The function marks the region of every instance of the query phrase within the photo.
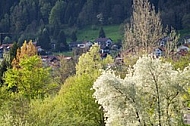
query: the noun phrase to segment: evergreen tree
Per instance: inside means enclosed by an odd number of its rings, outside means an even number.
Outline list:
[[[77,41],[76,31],[73,31],[71,35],[71,39],[73,42]]]
[[[11,48],[9,52],[10,54],[10,64],[11,64],[13,60],[16,56],[17,52],[17,50],[19,47],[17,43],[15,42],[14,42],[12,47]]]
[[[103,28],[102,26],[99,32],[99,38],[105,38],[106,36]]]
[[[51,49],[50,41],[51,43],[49,31],[48,32],[47,28],[44,28],[42,32],[39,37],[37,44],[37,45],[41,46],[41,48],[46,50],[46,51],[50,49]]]
[[[59,51],[65,51],[69,50],[69,46],[66,40],[66,36],[64,31],[62,29],[59,33],[57,40],[56,46],[56,50]]]
[[[4,73],[8,70],[6,69],[12,68],[12,65],[11,64],[13,60],[16,56],[17,51],[18,47],[18,44],[15,42],[14,41],[12,48],[11,46],[10,50],[8,54],[4,54],[3,59],[2,63],[1,61],[0,70],[0,82],[2,86],[4,84],[3,77]]]
[[[48,2],[47,2],[42,3],[44,2],[40,3],[40,7],[41,5],[40,10],[42,17],[42,18],[45,24],[48,24],[49,20],[48,21],[50,10],[51,12],[51,8],[52,8],[50,3]]]
[[[0,71],[0,85],[1,87],[4,83],[3,76],[4,74],[10,66],[10,65],[9,61],[10,63],[9,58],[4,59],[6,58],[4,58],[2,62],[1,60]],[[8,61],[7,62],[7,60],[8,60]]]
[[[54,25],[56,23],[58,23],[58,25],[62,24],[64,20],[64,15],[66,7],[66,2],[65,2],[61,0],[57,1],[51,10],[49,16],[49,24]]]
[[[43,98],[52,87],[50,85],[50,73],[49,68],[43,68],[41,58],[36,55],[32,56],[26,56],[26,57],[21,59],[19,63],[19,69],[11,68],[13,69],[9,69],[5,72],[4,79],[6,85],[7,83],[7,89],[11,89],[16,87],[16,93],[18,93],[27,98],[28,100],[36,98]]]
[[[0,28],[3,30],[1,31],[8,32],[9,32],[10,26],[10,16],[7,14],[5,14],[3,19],[1,19],[0,26]]]

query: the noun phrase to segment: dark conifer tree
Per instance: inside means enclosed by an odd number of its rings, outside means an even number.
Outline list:
[[[103,28],[102,26],[99,32],[99,38],[105,38],[106,36]]]
[[[9,52],[10,56],[10,64],[14,58],[15,58],[17,53],[17,49],[19,48],[18,44],[15,42],[14,42],[12,47]]]
[[[17,50],[19,47],[17,43],[15,42],[14,41],[13,45],[10,50],[9,53],[3,56],[3,59],[0,65],[0,85],[2,86],[4,82],[3,80],[3,76],[5,72],[6,72],[8,68],[12,68],[11,64],[12,60],[16,57]]]
[[[66,36],[64,31],[62,29],[59,33],[57,40],[56,46],[56,50],[59,51],[67,51],[69,48],[68,43],[66,41]]]
[[[37,45],[41,46],[41,48],[46,50],[50,50],[51,48],[50,43],[51,45],[50,41],[51,42],[49,33],[47,29],[45,27],[39,37],[39,39],[37,43]]]
[[[4,82],[3,79],[3,74],[7,71],[9,63],[7,63],[9,62],[4,59],[1,63],[0,68],[0,86],[2,86]]]
[[[72,31],[71,37],[72,41],[75,41],[73,42],[77,41],[77,38],[75,30],[73,33]]]

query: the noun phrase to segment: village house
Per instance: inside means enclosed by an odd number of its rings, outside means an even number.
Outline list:
[[[153,53],[155,57],[158,57],[156,58],[163,56],[163,50],[160,48],[155,48]]]
[[[0,58],[3,58],[3,55],[9,51],[13,44],[2,44],[0,47]]]
[[[189,49],[188,44],[184,44],[184,45],[179,46],[177,49],[176,55],[180,56],[184,56],[188,53]]]
[[[158,46],[161,47],[166,46],[167,42],[170,41],[170,37],[166,36],[162,38],[158,41]]]
[[[60,56],[56,55],[57,56],[53,55],[44,55],[46,56],[41,56],[42,61],[44,66],[50,66],[52,68],[56,68],[60,67],[60,58],[64,58],[66,60],[70,60],[73,58],[71,57]]]
[[[185,35],[187,36],[183,37],[184,44],[190,44],[190,35]]]
[[[93,43],[89,41],[83,41],[85,42],[79,41],[77,42],[70,42],[69,45],[69,49],[72,50],[74,49],[72,48],[90,48],[91,47]]]
[[[96,38],[94,42],[99,44],[101,49],[104,49],[108,47],[109,48],[111,48],[112,42],[113,41],[109,38],[97,38],[97,40]]]

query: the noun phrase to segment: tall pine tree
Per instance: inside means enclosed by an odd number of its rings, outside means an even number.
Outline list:
[[[105,38],[106,36],[103,28],[102,26],[99,32],[99,38]]]

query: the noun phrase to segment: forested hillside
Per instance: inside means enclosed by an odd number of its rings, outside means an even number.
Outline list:
[[[87,25],[95,26],[103,25],[101,26],[108,25],[119,24],[129,20],[131,15],[132,5],[132,0],[79,0],[18,0],[2,0],[0,3],[0,24],[1,42],[7,42],[18,41],[22,44],[23,40],[28,39],[38,39],[43,38],[44,34],[46,36],[50,36],[50,40],[57,40],[59,34],[61,30],[64,30],[70,27],[74,29],[66,32],[66,37],[69,38],[73,32],[76,32],[76,29],[81,29]],[[190,0],[149,0],[155,6],[156,10],[161,12],[161,17],[163,21],[164,26],[168,25],[173,27],[178,30],[181,29],[186,29],[190,27],[189,23],[190,21],[190,11],[189,13],[190,5]],[[45,33],[42,31],[48,31]],[[6,40],[4,40],[6,36]]]

